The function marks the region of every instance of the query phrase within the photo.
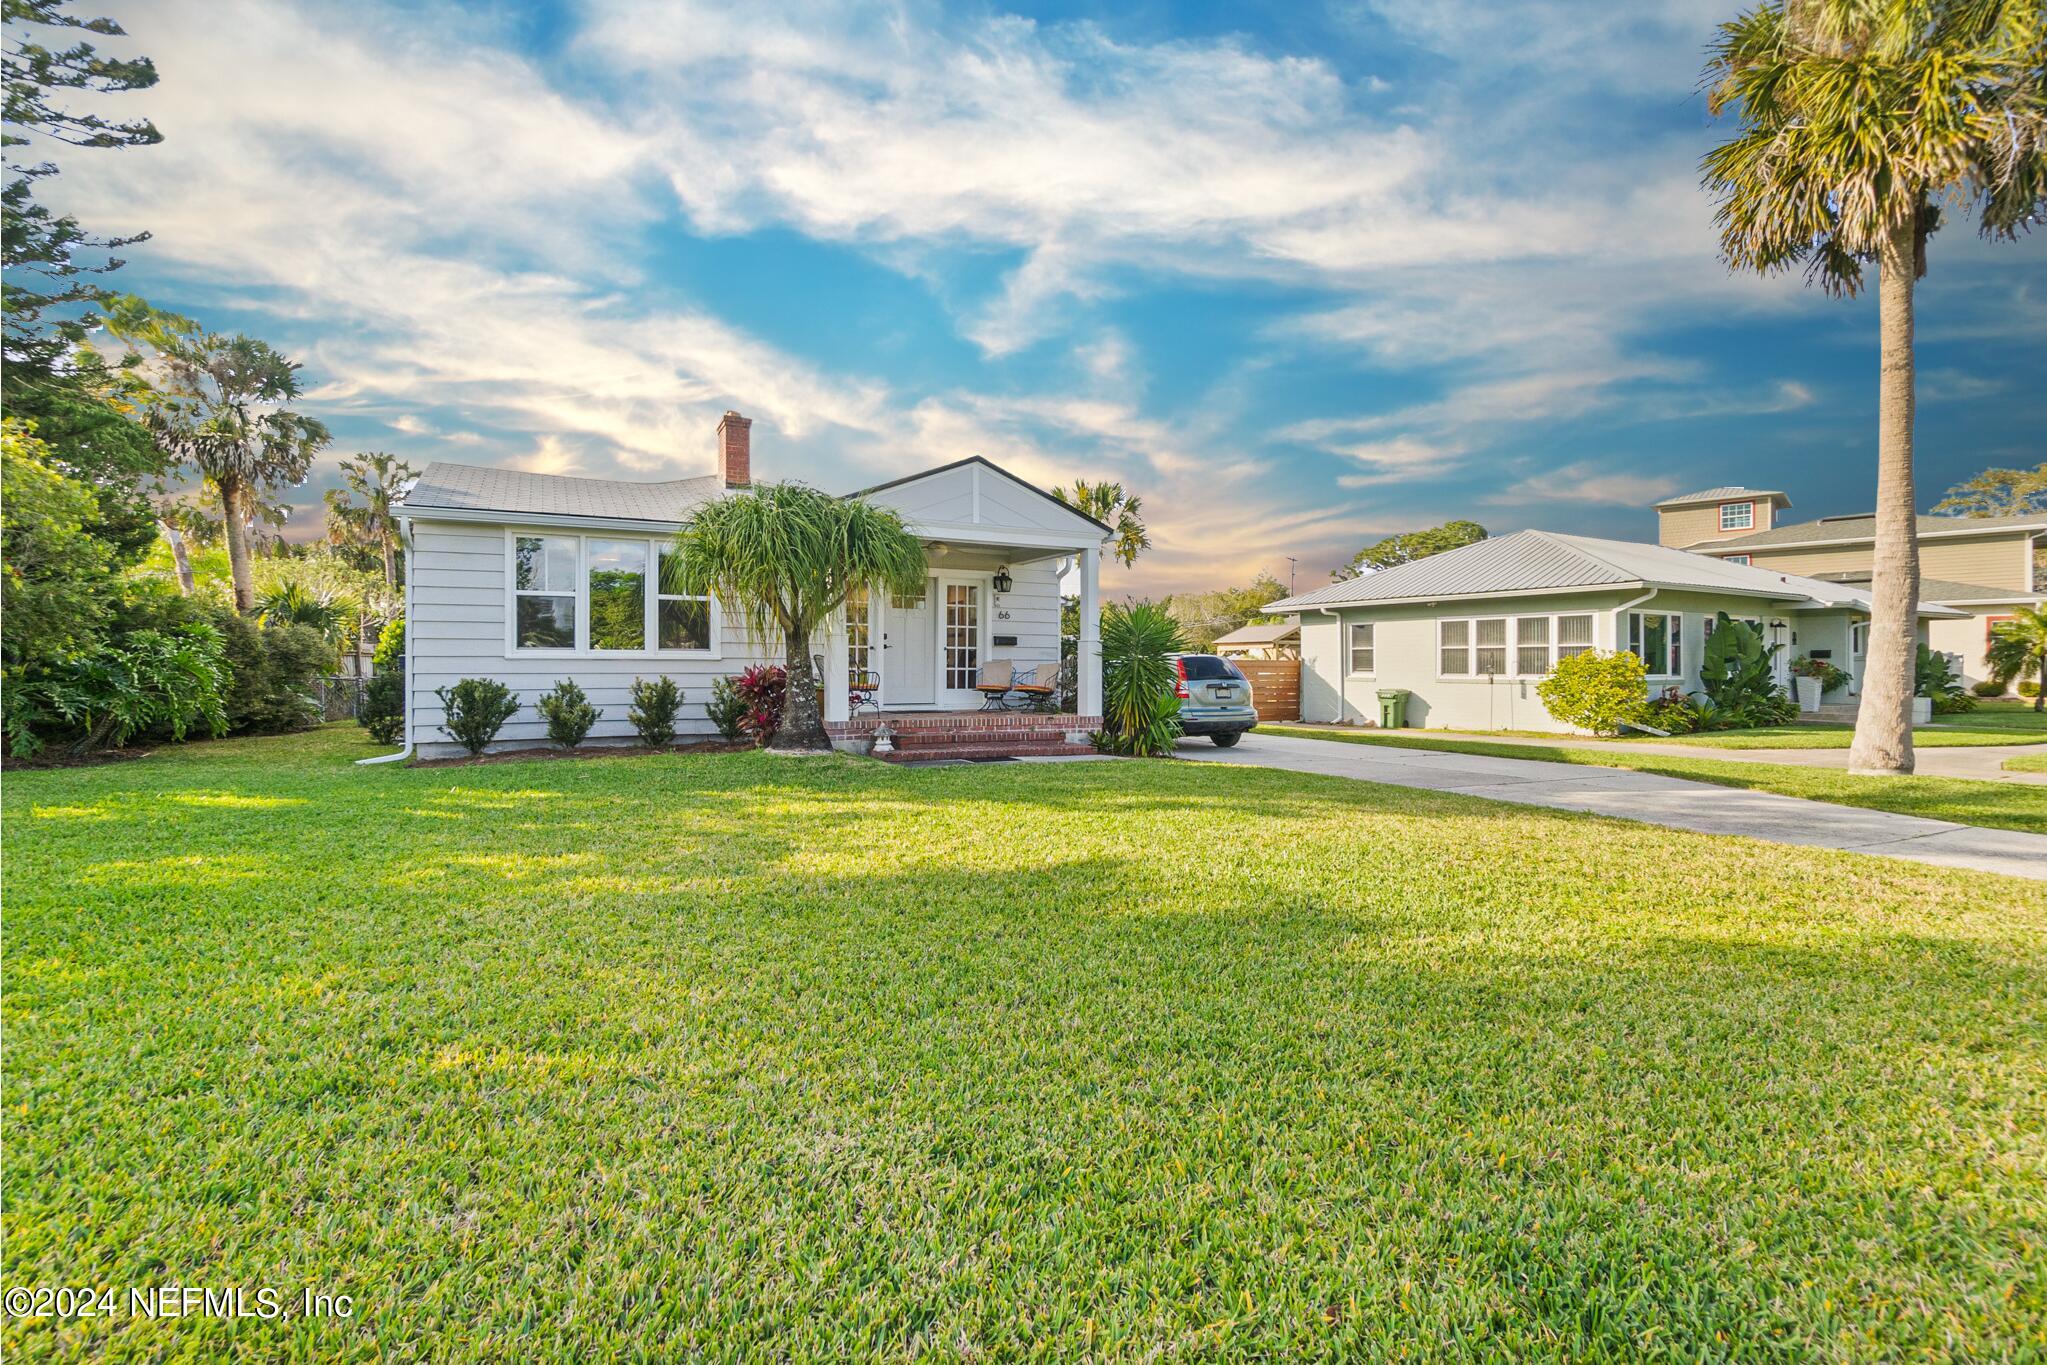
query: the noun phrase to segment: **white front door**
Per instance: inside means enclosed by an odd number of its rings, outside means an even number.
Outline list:
[[[1853,622],[1850,628],[1851,645],[1849,667],[1851,678],[1850,691],[1859,695],[1865,669],[1869,623],[1865,622]]]
[[[979,578],[940,577],[937,581],[942,614],[939,621],[939,703],[949,707],[972,707],[983,701],[974,689],[982,657],[986,593],[985,581]]]
[[[881,616],[882,627],[881,684],[881,704],[886,707],[932,705],[937,701],[937,610],[933,587],[928,579],[923,590],[914,596],[887,594]]]

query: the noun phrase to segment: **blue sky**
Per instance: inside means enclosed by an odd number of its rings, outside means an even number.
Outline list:
[[[1651,539],[1655,497],[1728,482],[1787,489],[1800,516],[1862,510],[1874,497],[1874,301],[1832,301],[1797,280],[1731,277],[1720,264],[1696,162],[1716,137],[1696,85],[1718,4],[1429,3],[971,6],[669,3],[341,5],[108,3],[163,79],[138,97],[167,139],[153,150],[67,156],[51,197],[101,231],[153,230],[117,280],[161,305],[265,337],[305,362],[309,409],[332,425],[338,444],[297,500],[308,525],[340,455],[357,450],[650,480],[708,471],[716,416],[729,406],[754,416],[755,472],[845,489],[977,453],[1042,483],[1108,476],[1143,494],[1157,546],[1108,588],[1151,594],[1244,581],[1295,556],[1309,585],[1370,538],[1451,518]],[[1985,243],[1959,223],[1936,238],[1920,311],[1922,505],[1977,468],[2047,459],[2047,245]]]

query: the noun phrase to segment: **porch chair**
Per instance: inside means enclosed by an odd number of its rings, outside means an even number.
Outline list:
[[[981,694],[984,700],[981,709],[985,711],[1004,709],[1006,696],[1015,683],[1015,667],[1011,660],[992,660],[980,666],[973,689]]]
[[[871,671],[854,670],[850,673],[848,690],[849,704],[849,716],[857,716],[864,708],[871,708],[878,714],[880,709],[876,698],[879,688],[878,675]]]
[[[1049,701],[1055,694],[1062,665],[1055,661],[1037,665],[1027,673],[1014,679],[1011,690],[1021,698],[1016,709],[1026,709]]]

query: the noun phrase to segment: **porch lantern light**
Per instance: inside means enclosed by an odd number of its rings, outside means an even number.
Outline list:
[[[1013,588],[1013,580],[1006,565],[998,569],[992,581],[993,590],[999,594],[1006,594]]]

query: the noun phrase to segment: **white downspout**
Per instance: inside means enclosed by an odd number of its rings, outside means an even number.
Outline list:
[[[1339,706],[1333,723],[1344,724],[1347,707],[1348,652],[1343,636],[1343,625],[1339,611],[1323,605],[1318,610],[1334,619],[1337,632],[1337,651],[1339,690]]]
[[[410,591],[414,581],[414,574],[410,564],[413,542],[412,522],[404,518],[401,522],[405,554],[406,579],[402,607],[406,624],[405,651],[404,724],[403,746],[399,752],[357,760],[356,766],[377,765],[405,760],[412,755],[414,748],[413,729],[414,709],[413,705],[415,624],[410,609]]]

